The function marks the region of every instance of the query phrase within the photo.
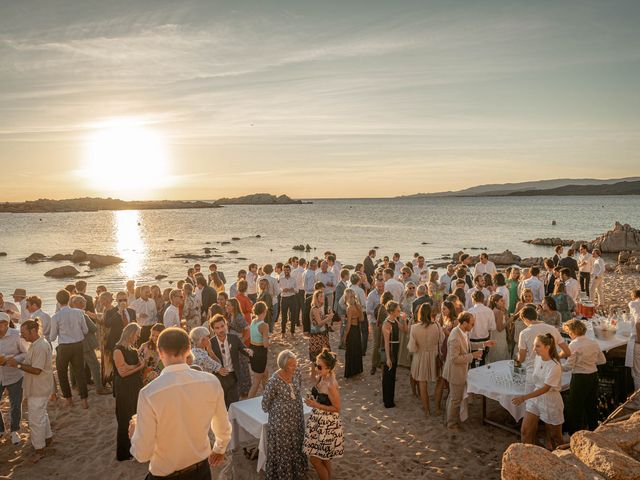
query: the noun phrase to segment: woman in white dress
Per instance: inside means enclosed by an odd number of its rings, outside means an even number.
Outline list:
[[[563,443],[562,438],[562,425],[564,421],[563,411],[564,406],[560,391],[562,383],[562,370],[554,338],[550,333],[536,337],[534,347],[537,354],[535,358],[533,378],[535,389],[529,394],[517,397],[512,400],[514,405],[519,405],[526,401],[526,410],[521,429],[521,443],[536,444],[537,429],[539,419],[544,422],[547,435],[547,446],[552,450]]]
[[[507,308],[505,300],[501,295],[496,293],[489,298],[489,308],[493,310],[496,326],[496,330],[491,330],[490,339],[496,341],[496,346],[489,348],[488,359],[488,363],[492,363],[498,361],[510,359],[509,348],[507,341],[507,329],[510,320],[506,312]]]

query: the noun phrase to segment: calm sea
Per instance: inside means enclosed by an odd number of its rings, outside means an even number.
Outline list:
[[[363,259],[370,247],[379,246],[379,255],[399,252],[403,259],[410,259],[414,252],[419,252],[432,262],[459,249],[487,247],[491,253],[509,249],[523,257],[549,255],[550,248],[531,246],[521,241],[537,237],[555,237],[590,240],[612,227],[615,220],[640,227],[640,197],[636,196],[604,197],[437,198],[414,200],[376,199],[341,200],[315,200],[308,205],[264,206],[236,206],[207,210],[135,211],[38,214],[0,214],[0,249],[9,255],[0,258],[0,289],[8,300],[14,288],[21,287],[41,296],[50,311],[55,303],[54,294],[66,281],[44,278],[45,270],[67,263],[47,262],[28,266],[23,259],[34,251],[45,254],[70,253],[76,248],[91,253],[118,255],[126,260],[122,264],[88,272],[94,276],[88,279],[90,294],[98,283],[113,289],[120,288],[126,279],[133,278],[143,283],[159,283],[163,288],[169,286],[168,280],[184,278],[188,266],[194,263],[170,257],[178,253],[202,253],[204,247],[215,247],[221,257],[200,261],[205,269],[210,261],[215,261],[228,279],[232,279],[239,268],[245,268],[250,261],[260,263],[281,261],[297,253],[290,248],[294,245],[306,242],[315,248],[308,256],[321,255],[326,250],[335,251],[342,262],[353,264]],[[230,241],[233,236],[242,238],[222,247],[218,242]],[[167,279],[157,282],[153,278],[159,274],[169,275]],[[89,267],[78,267],[84,273]]]

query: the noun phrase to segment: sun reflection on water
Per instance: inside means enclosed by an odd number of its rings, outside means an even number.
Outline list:
[[[118,255],[125,260],[120,265],[121,273],[128,279],[130,278],[135,279],[139,274],[145,257],[147,252],[147,246],[144,240],[141,229],[139,225],[140,219],[140,213],[136,210],[129,211],[114,211],[114,221],[116,233]]]

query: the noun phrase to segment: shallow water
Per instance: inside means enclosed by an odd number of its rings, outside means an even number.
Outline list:
[[[168,280],[184,278],[187,267],[195,262],[171,258],[175,253],[202,253],[203,247],[215,247],[222,257],[201,260],[204,270],[211,261],[215,261],[230,280],[250,262],[263,263],[281,261],[299,252],[290,249],[294,244],[307,243],[316,248],[307,257],[333,250],[344,264],[361,262],[370,247],[379,246],[379,256],[399,251],[402,259],[409,259],[417,251],[431,261],[463,248],[487,247],[490,252],[498,252],[508,248],[522,257],[547,255],[552,249],[524,244],[523,240],[539,237],[555,237],[590,240],[612,227],[615,220],[640,227],[640,196],[568,197],[468,198],[317,200],[307,205],[261,206],[233,206],[208,210],[111,211],[84,213],[20,214],[0,214],[0,250],[8,253],[7,257],[0,257],[0,289],[7,299],[15,287],[22,287],[43,297],[47,308],[52,309],[55,291],[68,282],[45,278],[43,272],[68,262],[47,262],[28,266],[23,259],[34,251],[45,254],[70,253],[77,248],[90,253],[119,255],[126,260],[122,264],[89,272],[89,293],[93,292],[97,284],[105,284],[111,289],[120,288],[126,279],[133,278],[143,283],[159,283],[163,288],[169,286]],[[230,241],[233,236],[242,238],[222,247],[217,241]],[[159,274],[169,275],[167,279],[157,282],[153,278]],[[229,250],[237,250],[239,254],[228,254]],[[77,267],[84,272],[89,267]]]

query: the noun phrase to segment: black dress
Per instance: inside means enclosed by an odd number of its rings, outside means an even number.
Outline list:
[[[381,360],[384,366],[382,379],[383,401],[385,408],[391,408],[395,407],[394,399],[395,391],[396,372],[398,360],[399,342],[399,327],[397,321],[394,322],[384,321],[390,323],[392,328],[390,335],[390,355],[392,366],[389,370],[386,361],[386,355],[381,357]]]
[[[142,372],[137,372],[126,377],[121,377],[118,372],[117,368],[114,368],[114,387],[113,392],[116,402],[117,434],[117,460],[120,461],[128,460],[132,458],[130,451],[131,445],[128,433],[129,423],[132,417],[136,413],[137,407],[138,396],[142,386]],[[117,346],[113,350],[119,350],[123,355],[125,363],[132,366],[138,365],[139,361],[138,352],[134,349]]]
[[[349,378],[363,372],[362,351],[361,333],[359,324],[354,325],[352,324],[349,330],[346,341],[345,362],[345,367],[344,374],[345,378]]]

